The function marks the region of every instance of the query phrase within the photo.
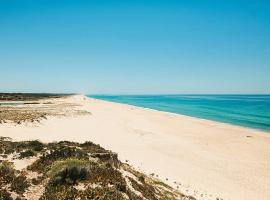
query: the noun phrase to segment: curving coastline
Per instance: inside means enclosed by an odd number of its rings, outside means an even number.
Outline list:
[[[80,105],[80,109],[92,113],[88,115],[60,118],[56,116],[50,116],[35,127],[27,125],[0,124],[0,135],[20,140],[38,139],[45,142],[65,140],[80,142],[90,140],[118,153],[121,161],[130,163],[148,174],[153,173],[170,185],[200,199],[215,199],[219,197],[226,199],[267,199],[270,194],[267,187],[270,183],[270,135],[261,131],[205,120],[126,105],[98,100],[78,95],[64,98],[60,101]]]

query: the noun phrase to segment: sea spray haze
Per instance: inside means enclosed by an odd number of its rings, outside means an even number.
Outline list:
[[[109,95],[90,95],[90,97],[121,103],[123,103],[153,109],[180,114],[212,120],[253,128],[259,129],[270,132],[270,95]]]

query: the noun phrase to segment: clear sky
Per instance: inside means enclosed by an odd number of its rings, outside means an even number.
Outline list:
[[[5,92],[71,92],[91,94],[134,94],[187,93],[270,93],[270,0],[252,0],[175,0],[132,0],[113,0],[109,1],[99,0],[0,0],[0,91]]]

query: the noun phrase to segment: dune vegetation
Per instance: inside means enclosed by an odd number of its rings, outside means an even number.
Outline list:
[[[64,141],[44,144],[38,141],[25,141],[17,142],[13,141],[9,138],[1,137],[0,142],[0,200],[21,199],[39,199],[43,200],[80,199],[94,199],[111,200],[132,199],[130,200],[145,199],[153,200],[164,199],[195,199],[192,197],[186,196],[160,181],[152,176],[149,176],[134,169],[129,165],[118,160],[117,154],[107,150],[91,142],[80,143]]]

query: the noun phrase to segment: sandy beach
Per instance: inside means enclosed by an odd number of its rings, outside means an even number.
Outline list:
[[[248,199],[268,200],[270,196],[270,134],[260,131],[222,123],[147,109],[132,106],[93,99],[79,95],[66,98],[56,101],[63,101],[68,104],[77,104],[82,109],[92,114],[72,117],[50,117],[46,120],[42,120],[40,124],[28,125],[0,124],[0,135],[10,137],[16,140],[23,140],[38,139],[44,142],[67,140],[81,142],[89,140],[99,144],[106,148],[118,153],[120,160],[129,163],[148,174],[153,173],[172,186],[187,194],[193,195],[198,199],[214,199],[218,198],[235,200]]]

